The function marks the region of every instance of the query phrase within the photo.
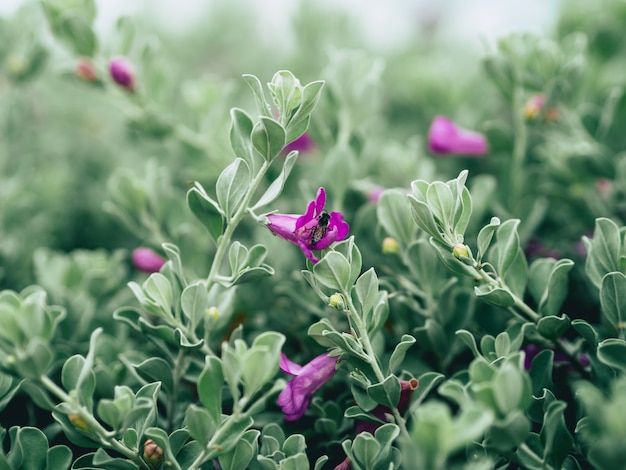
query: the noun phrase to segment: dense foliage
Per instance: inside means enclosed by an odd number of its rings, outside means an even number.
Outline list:
[[[0,449],[0,469],[360,469],[623,468],[626,457],[626,420],[622,419],[626,389],[626,164],[625,33],[626,7],[620,0],[566,1],[553,37],[511,34],[480,58],[438,40],[436,18],[427,15],[406,45],[382,52],[369,50],[351,17],[302,0],[295,11],[289,38],[265,39],[251,10],[230,4],[214,8],[202,27],[177,34],[160,31],[146,18],[120,18],[112,35],[100,38],[92,28],[97,14],[93,0],[43,0],[0,20]]]

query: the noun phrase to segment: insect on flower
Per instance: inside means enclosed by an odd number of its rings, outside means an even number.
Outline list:
[[[329,227],[328,225],[330,220],[330,215],[327,211],[323,211],[318,217],[318,224],[312,229],[311,234],[311,243],[313,247],[325,236],[328,231]]]

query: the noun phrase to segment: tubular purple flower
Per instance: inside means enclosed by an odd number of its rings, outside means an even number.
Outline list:
[[[159,272],[161,268],[166,262],[166,260],[149,248],[137,248],[132,253],[132,261],[135,268],[142,272],[151,273]]]
[[[437,155],[447,155],[452,154],[481,156],[488,152],[488,144],[485,137],[479,133],[458,127],[454,122],[442,116],[436,116],[431,124],[428,135],[428,145],[431,152]]]
[[[325,190],[322,186],[317,193],[316,199],[310,202],[304,215],[286,214],[271,214],[267,216],[268,222],[267,227],[277,236],[298,246],[312,263],[316,263],[320,260],[312,254],[312,250],[323,250],[336,241],[341,241],[347,237],[349,230],[349,226],[343,219],[343,215],[338,212],[327,213],[324,209],[326,198]]]
[[[312,398],[312,395],[334,376],[336,372],[336,365],[338,361],[338,357],[331,357],[326,353],[318,356],[305,365],[301,366],[290,361],[287,356],[281,353],[280,367],[283,372],[296,376],[289,381],[285,389],[279,394],[277,402],[285,415],[285,421],[294,421],[300,419],[307,410]]]
[[[135,77],[130,62],[126,59],[122,57],[115,57],[110,60],[109,65],[109,72],[113,80],[119,85],[128,91],[133,92],[135,91]]]

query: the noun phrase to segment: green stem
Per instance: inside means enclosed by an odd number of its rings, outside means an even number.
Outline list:
[[[171,393],[169,394],[167,406],[167,418],[168,430],[171,432],[174,426],[174,418],[179,389],[180,382],[187,368],[185,358],[187,349],[180,348],[175,361],[174,360],[173,381],[173,388]]]
[[[386,378],[379,364],[368,334],[366,326],[358,314],[354,305],[348,292],[343,292],[343,296],[347,300],[348,306],[348,314],[356,327],[358,336],[366,353],[370,359],[370,364],[376,377],[380,383],[384,382]],[[410,436],[406,427],[405,419],[400,413],[396,405],[391,409],[396,422],[396,423],[400,429],[401,433],[405,439],[410,440]]]
[[[523,172],[528,142],[528,137],[527,128],[521,111],[523,104],[523,89],[518,83],[513,90],[512,116],[515,138],[510,172],[509,193],[510,197],[509,206],[509,212],[513,214],[517,213],[513,206],[519,203],[524,183],[523,178],[524,172]]]
[[[244,198],[235,213],[227,222],[226,228],[219,240],[215,256],[207,280],[207,289],[210,289],[215,282],[219,275],[219,271],[224,257],[230,245],[230,242],[235,230],[243,217],[247,212],[252,198],[257,188],[264,177],[272,162],[265,160],[255,177],[251,180]]]
[[[62,389],[48,377],[44,375],[38,379],[46,389],[60,400],[65,403],[76,409],[77,413],[85,422],[88,426],[90,432],[105,446],[115,451],[131,460],[138,465],[141,470],[150,470],[148,464],[140,457],[138,453],[128,448],[121,442],[113,438],[113,433],[105,429],[97,420],[89,410],[78,403],[78,401]]]

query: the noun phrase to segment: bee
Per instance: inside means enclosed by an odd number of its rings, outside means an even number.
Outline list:
[[[326,234],[329,228],[328,225],[330,220],[330,216],[328,212],[322,211],[318,218],[318,224],[312,229],[311,234],[311,245],[314,247]]]

